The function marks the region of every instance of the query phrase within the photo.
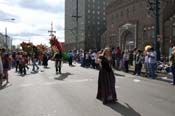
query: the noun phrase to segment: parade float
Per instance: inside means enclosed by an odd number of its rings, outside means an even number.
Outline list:
[[[23,52],[30,54],[34,52],[42,53],[46,51],[47,49],[47,47],[41,44],[37,45],[33,45],[33,43],[29,42],[23,42],[19,45],[22,47]]]
[[[27,53],[29,53],[33,51],[33,43],[29,42],[23,42],[19,45],[21,46],[23,51]]]

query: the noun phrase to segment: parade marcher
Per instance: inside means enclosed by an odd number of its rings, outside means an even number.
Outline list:
[[[21,58],[20,59],[19,65],[20,69],[19,67],[20,71],[19,69],[20,74],[22,74],[26,75],[26,69],[27,65],[26,67],[27,63],[27,60],[26,62],[27,57],[23,54]]]
[[[10,68],[10,59],[9,55],[4,48],[3,50],[2,48],[2,60],[3,68],[3,72],[4,76],[3,76],[5,80],[6,78],[6,83],[9,83],[8,72]]]
[[[32,59],[32,63],[33,67],[32,71],[35,71],[35,67],[36,67],[38,71],[39,69],[39,68],[37,64],[36,64],[38,59],[38,55],[36,51],[33,53]]]
[[[16,67],[16,52],[12,52],[12,66],[13,68]]]
[[[18,72],[19,67],[20,57],[22,57],[19,51],[16,56],[16,72]]]
[[[61,75],[61,68],[62,56],[62,52],[59,50],[54,57],[55,61],[56,74],[58,74],[58,70]]]
[[[45,54],[44,52],[42,61],[44,68],[47,68],[48,64],[48,57],[46,52]]]
[[[115,87],[115,78],[114,73],[112,69],[112,58],[110,50],[110,48],[105,48],[105,49],[101,55],[100,54],[98,51],[97,56],[96,62],[101,66],[99,67],[101,67],[99,72],[98,83],[97,99],[102,100],[103,102],[103,104],[107,104],[107,103],[112,101],[113,102],[117,101],[117,97]]]
[[[173,49],[172,53],[170,57],[171,65],[171,69],[173,77],[173,82],[170,84],[175,85],[175,47],[173,47]]]
[[[156,52],[155,52],[153,47],[152,49],[151,47],[150,52],[148,52],[148,56],[149,70],[149,77],[152,77],[150,78],[155,79],[156,75],[155,73],[156,69]]]

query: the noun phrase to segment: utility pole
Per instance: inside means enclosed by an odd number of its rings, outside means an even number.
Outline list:
[[[156,44],[155,46],[156,50],[155,48],[157,55],[157,61],[160,61],[160,1],[158,0],[156,0],[156,38],[155,36],[156,40]]]
[[[53,34],[57,32],[53,30],[53,22],[51,22],[51,30],[47,30],[49,31],[47,32],[51,34],[49,36],[53,37],[55,35]]]
[[[76,44],[75,42],[76,46],[76,50],[80,49],[79,48],[79,36],[78,38],[79,34],[79,30],[78,26],[79,18],[81,18],[81,15],[80,17],[78,12],[79,10],[78,4],[79,4],[78,0],[76,0],[76,15],[75,16],[71,16],[76,19]]]
[[[7,27],[5,27],[5,42],[6,40],[5,44],[7,51],[8,49],[8,38],[7,31]]]
[[[149,3],[151,8],[148,10],[151,10],[153,12],[155,19],[155,34],[154,47],[156,51],[157,55],[157,61],[160,61],[160,0],[153,0],[155,1],[148,0]]]

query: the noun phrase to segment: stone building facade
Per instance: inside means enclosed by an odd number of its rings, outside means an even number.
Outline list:
[[[133,49],[136,47],[143,50],[145,45],[153,45],[155,38],[155,18],[152,13],[153,12],[148,9],[150,4],[147,2],[152,0],[117,0],[110,4],[107,8],[107,28],[106,32],[103,33],[101,43],[101,47],[109,46],[111,47],[115,47],[119,46],[122,50],[129,49]],[[175,0],[160,0],[161,5],[160,18],[160,35],[161,53],[164,54],[168,54],[168,50],[171,43],[175,41]]]

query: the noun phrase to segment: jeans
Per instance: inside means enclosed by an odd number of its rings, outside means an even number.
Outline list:
[[[148,67],[149,65],[149,76],[154,79],[155,77],[156,64],[154,63],[149,63]]]
[[[136,65],[136,74],[140,75],[141,74],[142,64],[143,63],[139,63],[137,64]]]
[[[171,66],[171,70],[173,75],[173,84],[175,84],[175,66]]]
[[[35,71],[35,67],[37,67],[37,71],[39,68],[37,64],[36,65],[37,59],[34,58],[33,61],[33,65],[32,63],[33,67],[33,71]]]
[[[61,60],[56,60],[55,62],[56,74],[59,70],[59,73],[61,73]]]

